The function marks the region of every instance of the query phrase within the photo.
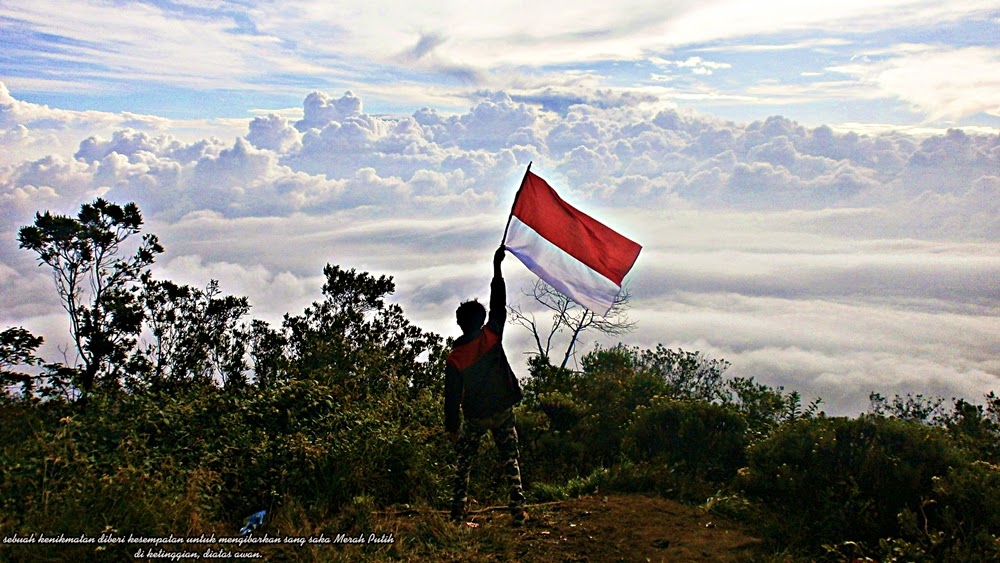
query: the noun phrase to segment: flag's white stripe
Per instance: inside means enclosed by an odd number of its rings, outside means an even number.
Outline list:
[[[505,245],[531,271],[564,295],[597,314],[602,316],[607,314],[620,290],[618,285],[553,244],[515,216],[511,220]]]

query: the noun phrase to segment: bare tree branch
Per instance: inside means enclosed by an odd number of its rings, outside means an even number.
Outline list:
[[[537,353],[550,358],[556,336],[564,332],[569,333],[569,339],[564,350],[561,367],[565,367],[572,356],[582,334],[592,330],[607,335],[620,335],[633,331],[637,323],[629,320],[626,312],[631,294],[625,287],[616,297],[611,308],[606,316],[600,317],[567,298],[539,278],[530,289],[521,289],[524,295],[531,298],[535,303],[552,312],[551,322],[543,347],[541,335],[543,331],[533,313],[524,311],[520,306],[514,307],[508,306],[510,322],[528,329],[535,340]]]
[[[519,307],[512,307],[508,305],[509,323],[519,325],[529,330],[535,341],[538,355],[547,355],[548,347],[543,348],[533,313],[524,314]]]

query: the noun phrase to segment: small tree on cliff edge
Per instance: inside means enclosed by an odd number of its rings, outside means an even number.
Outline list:
[[[20,247],[37,252],[40,263],[50,266],[63,307],[70,316],[71,333],[79,362],[72,384],[85,395],[98,387],[118,387],[121,376],[130,369],[129,365],[144,318],[143,306],[138,297],[140,278],[163,249],[155,235],[144,234],[133,256],[124,257],[123,243],[140,232],[144,219],[134,202],[121,206],[99,198],[92,203],[82,205],[76,218],[48,213],[36,214],[34,225],[22,227],[19,232]]]

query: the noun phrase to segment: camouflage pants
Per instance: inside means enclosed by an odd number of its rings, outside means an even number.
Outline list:
[[[465,419],[463,433],[457,443],[457,466],[454,484],[451,511],[452,517],[459,517],[464,513],[467,500],[467,492],[472,463],[477,455],[482,437],[487,431],[491,432],[494,441],[504,462],[504,469],[509,486],[509,506],[513,514],[523,508],[524,498],[520,476],[518,443],[513,411],[509,409],[490,418],[477,420]]]

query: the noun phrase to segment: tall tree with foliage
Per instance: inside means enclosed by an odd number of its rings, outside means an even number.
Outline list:
[[[433,385],[443,371],[443,345],[439,336],[423,331],[409,322],[398,305],[386,303],[385,298],[394,292],[395,285],[391,277],[383,276],[376,277],[367,273],[328,264],[324,269],[323,301],[315,302],[299,316],[286,315],[284,320],[285,340],[288,344],[288,367],[303,376],[318,377],[334,381],[361,394],[385,391],[391,387],[415,391]]]
[[[33,375],[12,369],[19,366],[31,367],[41,365],[43,361],[34,354],[44,341],[42,337],[36,336],[23,328],[9,328],[0,333],[0,390],[13,386],[20,386],[23,397],[31,394],[33,385],[38,377]]]
[[[258,319],[253,319],[245,331],[247,351],[249,357],[250,367],[255,379],[254,384],[261,389],[272,387],[280,381],[287,380],[288,375],[286,349],[288,345],[288,339],[282,330],[273,328],[265,321]]]
[[[126,244],[142,230],[143,218],[135,203],[120,205],[99,198],[92,203],[84,204],[76,217],[37,213],[33,225],[22,227],[19,232],[20,247],[37,253],[40,263],[50,267],[63,306],[70,318],[70,327],[78,362],[70,383],[85,396],[98,388],[118,388],[123,374],[129,373],[135,358],[133,353],[144,319],[143,306],[138,297],[140,277],[163,251],[155,235],[144,234],[132,255],[126,255]]]
[[[222,382],[226,387],[243,387],[246,383],[246,332],[240,324],[241,319],[248,314],[250,307],[247,297],[222,296],[217,280],[212,280],[205,290],[177,284],[167,280],[154,280],[148,272],[142,276],[142,300],[146,308],[152,340],[143,350],[146,363],[147,380],[153,387],[170,388],[198,383]]]

